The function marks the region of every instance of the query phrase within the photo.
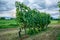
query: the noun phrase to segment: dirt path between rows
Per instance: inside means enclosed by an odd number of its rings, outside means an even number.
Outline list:
[[[52,27],[55,30],[48,31],[41,34],[39,34],[35,36],[30,37],[24,40],[57,40],[56,37],[58,33],[60,32],[60,25],[49,25],[49,27]],[[18,32],[19,31],[18,28],[10,28],[10,29],[0,29],[0,40],[18,40],[17,37],[18,36]],[[50,36],[50,37],[47,36]],[[49,38],[52,37],[52,38]],[[51,34],[53,34],[51,35]],[[52,36],[53,35],[53,36]],[[55,36],[55,37],[54,37]]]
[[[0,29],[0,35],[3,35],[11,33],[17,33],[19,30],[16,28],[10,28],[6,29]]]
[[[19,31],[18,28],[10,28],[6,29],[0,29],[0,35],[2,35],[10,33],[15,33]],[[48,26],[56,29],[58,29],[59,28],[60,30],[60,25],[50,25]]]
[[[49,30],[45,32],[43,32],[40,34],[30,37],[26,39],[23,40],[59,40],[57,38],[58,36],[56,35],[60,34],[60,25],[49,25],[49,27],[52,27],[52,30]]]

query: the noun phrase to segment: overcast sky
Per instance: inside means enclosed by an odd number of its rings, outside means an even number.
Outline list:
[[[41,11],[44,11],[49,13],[53,15],[50,15],[55,18],[59,17],[58,16],[58,11],[57,4],[58,0],[0,0],[0,13],[8,13],[12,10],[16,9],[15,8],[15,1],[19,1],[22,2],[31,8],[35,8]],[[8,11],[9,11],[9,12],[8,12]]]

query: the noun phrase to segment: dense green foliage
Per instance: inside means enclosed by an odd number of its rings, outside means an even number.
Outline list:
[[[43,30],[45,29],[43,28],[47,28],[47,27],[50,22],[50,15],[43,12],[41,12],[35,9],[31,9],[22,3],[18,2],[16,2],[16,17],[17,23],[20,27],[20,32],[22,28],[23,29],[25,30],[25,34],[27,29],[29,29],[27,30],[31,33],[30,34],[34,33],[35,35],[35,33],[40,31]]]
[[[59,18],[58,22],[60,22],[60,1],[58,1],[58,5],[59,11]]]
[[[60,8],[60,0],[58,3],[58,7]]]

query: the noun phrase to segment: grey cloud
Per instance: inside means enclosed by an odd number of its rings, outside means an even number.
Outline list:
[[[47,5],[45,1],[46,0],[33,0],[33,2],[31,2],[28,0],[23,0],[23,3],[32,8],[35,8],[40,10],[44,10],[45,9],[49,12],[52,11],[53,13],[53,10],[59,10],[57,8],[57,4],[58,0],[50,0],[52,4],[50,6],[49,4]],[[0,0],[0,12],[1,12],[5,13],[2,11],[9,11],[15,8],[15,1],[17,0]],[[49,10],[50,10],[51,11],[49,11]]]
[[[7,11],[11,10],[15,8],[15,0],[11,1],[13,0],[0,0],[0,11]]]

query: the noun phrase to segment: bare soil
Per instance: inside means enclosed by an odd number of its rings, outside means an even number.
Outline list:
[[[53,28],[53,30],[49,30],[38,34],[25,39],[22,40],[57,40],[57,35],[60,31],[60,25],[50,25],[48,26]],[[0,29],[0,40],[19,40],[18,33],[19,29],[18,31],[18,28],[11,28],[7,29]]]

